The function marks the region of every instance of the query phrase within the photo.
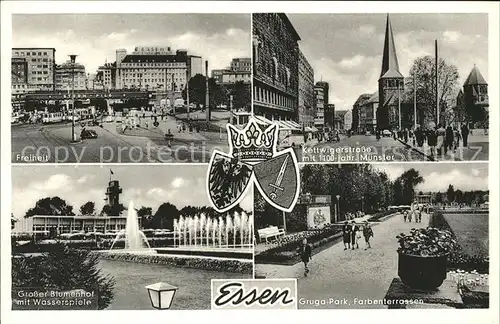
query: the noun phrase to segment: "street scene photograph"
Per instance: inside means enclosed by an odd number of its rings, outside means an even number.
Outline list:
[[[255,248],[255,279],[296,278],[298,283],[298,309],[435,308],[489,308],[489,209],[488,164],[482,163],[427,164],[417,163],[378,163],[372,164],[301,165],[301,190],[297,206],[289,213],[284,213],[270,205],[254,190]]]
[[[226,128],[228,123],[238,126],[247,124],[251,109],[251,21],[250,14],[18,14],[12,16],[11,96],[12,117],[11,121],[12,163],[156,163],[185,162],[208,163],[213,149],[228,151]]]
[[[134,166],[114,165],[110,168],[99,166],[28,166],[13,166],[11,230],[12,261],[12,310],[126,310],[181,309],[188,310],[211,309],[211,279],[249,279],[253,277],[253,199],[251,190],[239,203],[225,213],[217,213],[210,203],[205,190],[206,165],[179,166],[169,165]]]
[[[253,108],[256,116],[263,124],[280,123],[280,147],[294,147],[301,162],[315,163],[344,162],[441,161],[487,161],[489,149],[488,44],[488,14],[419,14],[413,13],[393,14],[313,14],[253,13],[252,18],[253,84]]]

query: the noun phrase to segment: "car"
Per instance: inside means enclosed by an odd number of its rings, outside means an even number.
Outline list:
[[[91,139],[96,138],[98,137],[97,133],[93,130],[91,130],[83,129],[81,132],[81,136],[80,134],[81,139]]]
[[[383,130],[382,135],[385,137],[390,137],[392,135],[390,131],[388,129],[384,129],[386,130]]]
[[[370,131],[366,131],[365,134],[366,136],[370,136],[371,134],[371,132]]]

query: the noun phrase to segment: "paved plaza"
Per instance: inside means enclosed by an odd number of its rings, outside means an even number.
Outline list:
[[[360,250],[344,250],[343,242],[340,242],[314,255],[309,265],[310,273],[306,278],[303,273],[304,266],[301,262],[291,266],[287,266],[263,264],[256,264],[256,275],[261,275],[267,278],[298,278],[298,296],[303,302],[333,298],[338,299],[347,299],[348,305],[319,305],[319,306],[299,304],[299,308],[387,308],[383,305],[373,305],[357,304],[355,299],[364,300],[382,300],[393,278],[398,277],[397,272],[398,255],[396,251],[398,246],[396,236],[402,232],[408,233],[411,228],[419,228],[428,226],[429,215],[423,214],[421,223],[413,223],[404,222],[401,213],[373,226],[374,236],[371,241],[372,249],[364,250],[364,241],[360,242]]]

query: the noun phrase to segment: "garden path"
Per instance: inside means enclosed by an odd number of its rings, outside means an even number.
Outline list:
[[[331,247],[314,255],[309,265],[310,272],[306,278],[303,272],[304,268],[303,264],[299,263],[292,266],[286,266],[267,264],[255,264],[256,275],[262,275],[268,278],[298,278],[299,308],[387,308],[387,306],[361,304],[357,301],[382,300],[393,278],[398,277],[397,270],[398,257],[396,252],[398,245],[396,236],[402,232],[409,233],[411,228],[428,227],[429,218],[428,214],[423,214],[421,223],[413,223],[403,222],[403,215],[397,215],[386,220],[373,227],[374,235],[371,242],[372,249],[364,250],[365,246],[364,239],[360,239],[360,249],[344,251],[343,243],[339,242]],[[315,306],[302,304],[306,302],[312,302],[316,300],[323,300],[330,301],[331,297],[335,303]],[[345,297],[347,304],[336,304],[336,301],[344,300]]]

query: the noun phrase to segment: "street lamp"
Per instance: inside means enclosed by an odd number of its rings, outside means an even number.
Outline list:
[[[364,195],[362,195],[361,200],[361,210],[364,214]]]
[[[170,308],[175,294],[178,288],[169,284],[161,282],[156,283],[145,287],[148,291],[149,296],[152,306],[153,307],[160,310],[168,309]]]
[[[336,218],[336,223],[338,220],[339,215],[340,217],[339,202],[340,195],[336,195],[337,201],[337,210],[338,216],[336,216],[337,220]]]
[[[68,56],[70,56],[70,60],[72,68],[72,102],[73,106],[72,113],[72,136],[71,140],[73,143],[78,141],[76,139],[75,128],[75,84],[74,86],[75,78],[75,64],[76,56],[78,55],[72,54]]]

